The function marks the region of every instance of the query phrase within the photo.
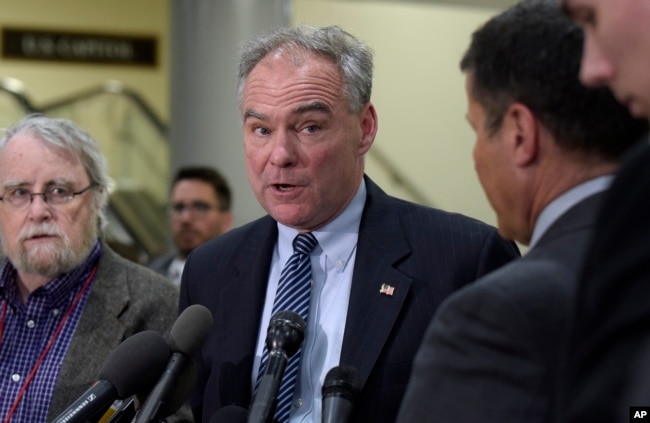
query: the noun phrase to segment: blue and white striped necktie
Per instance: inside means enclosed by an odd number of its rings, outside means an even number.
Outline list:
[[[307,322],[312,281],[311,270],[310,253],[319,242],[312,233],[299,233],[293,241],[294,252],[287,262],[281,273],[273,306],[272,315],[284,310],[290,310],[296,312]],[[300,365],[301,348],[288,361],[277,398],[278,399],[275,416],[279,423],[284,423],[288,422],[297,377]],[[265,369],[268,358],[268,350],[265,345],[255,388],[255,392]]]

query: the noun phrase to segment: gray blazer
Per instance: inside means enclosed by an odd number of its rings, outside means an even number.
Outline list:
[[[164,333],[170,328],[177,316],[178,291],[168,280],[148,269],[125,259],[120,256],[103,243],[97,273],[89,296],[61,367],[53,394],[48,414],[48,421],[53,420],[97,380],[98,374],[105,360],[111,351],[127,337],[144,330],[154,330]]]
[[[593,232],[597,210],[604,194],[600,193],[587,198],[570,209],[553,224],[530,252],[521,259],[514,261],[450,296],[440,308],[428,329],[415,360],[409,384],[397,421],[401,423],[434,421],[438,423],[451,422],[549,422],[556,404],[557,381],[562,372],[563,353],[568,337],[568,321],[583,257]]]

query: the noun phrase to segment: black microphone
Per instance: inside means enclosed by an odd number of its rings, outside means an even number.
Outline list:
[[[136,415],[135,423],[141,423],[159,420],[172,414],[178,410],[188,396],[196,378],[196,369],[195,364],[190,355],[199,350],[209,335],[213,322],[212,314],[205,306],[194,304],[185,309],[179,316],[170,331],[168,339],[172,353],[167,365],[159,379],[141,406]]]
[[[266,340],[266,345],[269,352],[266,367],[258,386],[257,392],[251,407],[247,423],[271,423],[277,406],[277,396],[288,359],[297,352],[304,338],[305,328],[305,322],[302,317],[293,311],[286,310],[277,312],[270,320]]]
[[[116,399],[125,399],[137,393],[151,388],[165,367],[171,353],[168,344],[160,333],[153,331],[144,331],[135,334],[126,339],[111,352],[100,371],[98,381],[85,392],[63,412],[52,421],[52,423],[84,423],[89,419],[106,411]]]
[[[234,405],[229,405],[219,409],[210,419],[210,423],[246,423],[248,414],[248,410],[242,407]]]
[[[328,371],[322,387],[322,423],[345,423],[349,421],[352,414],[355,402],[359,395],[361,388],[361,380],[359,372],[356,368],[349,366],[336,366]]]

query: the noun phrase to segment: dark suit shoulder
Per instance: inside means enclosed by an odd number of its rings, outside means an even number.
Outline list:
[[[166,275],[169,266],[177,254],[177,251],[170,251],[159,256],[155,258],[148,263],[147,262],[147,267],[162,275]]]
[[[558,329],[564,330],[577,280],[577,270],[555,260],[537,259],[526,256],[520,259],[507,264],[451,295],[441,306],[440,313],[443,314],[446,307],[459,307],[479,317],[483,315],[490,320],[498,320],[501,315],[504,325],[513,329],[520,328],[520,336],[539,341],[541,347],[548,346],[548,338],[540,336],[543,332],[552,337]]]
[[[239,248],[245,243],[253,243],[266,241],[268,237],[277,235],[277,222],[267,215],[261,218],[236,228],[234,228],[219,236],[206,242],[193,250],[188,258],[188,262],[197,263],[214,260],[215,255],[226,259],[234,257],[237,253]]]

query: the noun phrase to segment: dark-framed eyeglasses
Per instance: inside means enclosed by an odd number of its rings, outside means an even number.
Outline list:
[[[82,190],[75,192],[70,188],[65,186],[54,185],[49,187],[42,193],[35,193],[21,187],[12,188],[7,191],[0,197],[0,201],[10,206],[15,209],[23,209],[32,203],[34,196],[42,196],[44,202],[53,207],[62,206],[71,202],[76,197],[96,187],[98,183],[92,183]]]
[[[195,216],[200,215],[206,215],[209,211],[214,209],[219,210],[219,207],[202,201],[193,201],[195,202],[185,203],[180,202],[169,204],[169,211],[172,216],[177,216],[181,215],[184,211],[188,211],[190,214]]]

